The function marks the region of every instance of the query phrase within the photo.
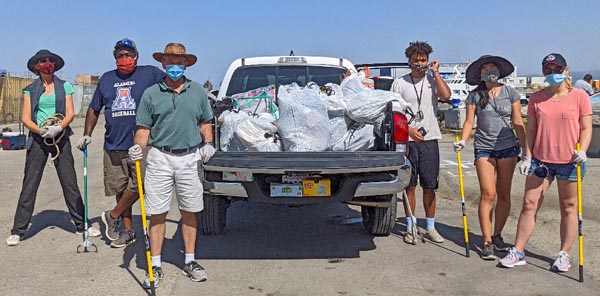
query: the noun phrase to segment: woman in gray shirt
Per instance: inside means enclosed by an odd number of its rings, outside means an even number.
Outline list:
[[[507,60],[501,57],[485,55],[469,65],[466,71],[466,82],[471,85],[477,85],[476,89],[471,92],[466,100],[467,115],[463,126],[461,140],[453,144],[456,152],[460,151],[469,137],[474,126],[475,116],[477,116],[477,125],[474,136],[475,164],[480,186],[481,196],[479,204],[478,213],[483,240],[481,256],[484,260],[496,260],[495,251],[506,251],[501,233],[509,215],[511,204],[511,187],[512,179],[519,153],[519,146],[526,147],[525,129],[521,115],[520,97],[514,88],[499,83],[498,80],[507,76],[514,71],[513,65]],[[492,210],[496,217],[493,233],[491,232],[492,218]],[[497,195],[498,200],[494,210],[494,203]],[[513,126],[517,136],[513,132]]]

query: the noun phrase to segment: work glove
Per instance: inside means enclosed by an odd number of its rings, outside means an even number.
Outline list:
[[[201,157],[203,161],[203,163],[207,163],[214,155],[216,151],[212,143],[207,143],[199,149],[199,152]]]
[[[141,146],[138,144],[136,144],[129,148],[128,152],[129,158],[133,161],[141,160],[143,157],[143,152]]]
[[[41,128],[40,131],[40,135],[44,138],[54,138],[60,134],[63,130],[63,128],[59,125],[49,125],[51,126],[46,126]]]
[[[90,136],[85,135],[79,139],[76,146],[79,150],[84,151],[87,146],[92,142],[92,140]]]
[[[457,152],[461,151],[465,146],[465,141],[463,140],[459,140],[461,141],[455,142],[453,143],[454,151]]]
[[[527,157],[522,157],[520,162],[518,164],[519,173],[523,175],[527,175],[531,166],[531,159]]]
[[[580,151],[574,150],[574,155],[573,153],[574,158],[574,162],[580,163],[581,162],[586,162],[587,160],[587,156],[585,151],[581,150]]]

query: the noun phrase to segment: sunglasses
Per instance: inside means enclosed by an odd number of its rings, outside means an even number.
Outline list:
[[[534,175],[542,179],[547,177],[548,175],[548,168],[542,164],[533,171]]]
[[[564,68],[562,67],[556,67],[552,68],[548,67],[544,69],[543,70],[543,74],[546,75],[557,74],[561,74],[564,70]]]
[[[120,40],[116,42],[116,45],[121,45],[129,47],[134,47],[135,49],[135,46],[134,42],[130,40],[125,38],[125,39]]]
[[[50,57],[45,57],[47,58],[40,58],[37,62],[38,64],[48,62],[55,63],[55,59]]]

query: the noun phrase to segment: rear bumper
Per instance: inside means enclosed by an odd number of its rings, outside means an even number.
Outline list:
[[[316,198],[312,197],[298,198],[272,198],[268,196],[260,189],[258,184],[254,182],[232,182],[210,181],[204,181],[204,189],[207,194],[240,198],[270,203],[287,203],[293,201],[293,203],[313,203],[323,201],[349,201],[356,197],[365,197],[394,194],[400,192],[405,189],[410,179],[410,170],[406,168],[397,171],[396,176],[391,180],[384,181],[374,180],[363,180],[359,177],[349,177],[344,180],[344,184],[338,193],[329,198]]]

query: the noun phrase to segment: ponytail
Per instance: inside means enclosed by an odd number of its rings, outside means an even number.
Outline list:
[[[570,92],[573,88],[571,77],[568,75],[567,74],[565,81],[565,85]]]

